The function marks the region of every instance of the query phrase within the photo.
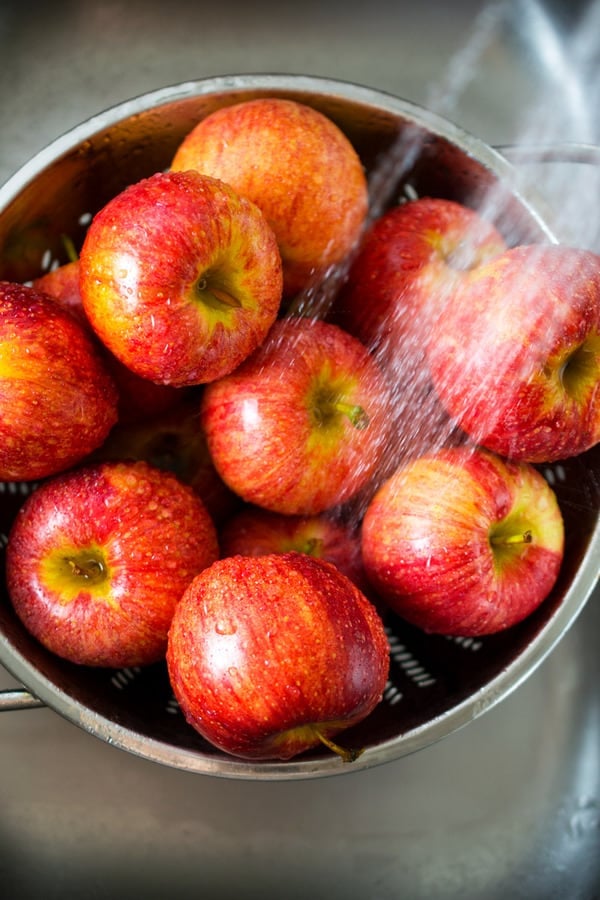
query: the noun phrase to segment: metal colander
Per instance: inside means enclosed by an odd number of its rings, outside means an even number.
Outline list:
[[[25,688],[0,694],[0,710],[45,705],[99,738],[146,759],[191,772],[249,779],[295,779],[347,773],[391,761],[435,742],[481,715],[516,688],[541,662],[576,618],[597,583],[599,551],[600,450],[598,446],[584,455],[542,469],[559,500],[566,527],[565,561],[555,588],[536,613],[510,631],[478,639],[427,635],[391,614],[386,619],[391,655],[390,677],[381,704],[365,721],[344,733],[344,745],[366,748],[350,765],[323,748],[284,762],[247,762],[231,757],[208,744],[186,723],[174,699],[164,664],[116,671],[75,666],[49,653],[25,631],[13,611],[4,586],[4,550],[13,517],[35,485],[0,482],[0,661]],[[514,168],[503,155],[430,111],[381,92],[343,82],[304,76],[251,75],[214,78],[173,86],[133,99],[95,117],[57,139],[18,171],[0,190],[0,278],[26,281],[64,259],[63,234],[80,243],[93,213],[128,184],[168,166],[179,142],[200,118],[220,106],[263,95],[289,97],[316,107],[336,122],[353,142],[370,176],[375,203],[382,207],[402,196],[436,195],[479,207],[493,194],[495,223],[509,244],[556,240],[535,204],[519,188]]]

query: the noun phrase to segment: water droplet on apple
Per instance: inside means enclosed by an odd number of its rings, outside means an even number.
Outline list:
[[[235,634],[237,629],[234,623],[227,621],[218,621],[215,626],[215,630],[217,634],[225,636]]]

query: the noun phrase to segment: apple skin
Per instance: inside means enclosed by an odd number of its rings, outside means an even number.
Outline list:
[[[497,229],[474,210],[460,203],[442,198],[423,197],[394,206],[372,222],[351,265],[347,279],[335,302],[333,315],[338,325],[354,335],[372,350],[377,350],[393,364],[397,354],[403,352],[404,344],[416,338],[422,348],[430,320],[443,305],[456,280],[461,278],[465,272],[498,255],[506,249],[506,243]]]
[[[55,474],[77,463],[102,443],[117,420],[117,389],[98,351],[82,326],[50,297],[30,286],[0,281],[0,481],[33,480]]]
[[[564,555],[564,524],[555,494],[539,472],[529,463],[508,461],[483,449],[450,448],[416,459],[397,471],[375,494],[362,522],[362,548],[366,574],[381,596],[397,614],[427,632],[463,636],[478,636],[500,632],[523,620],[537,608],[554,586]]]
[[[71,311],[74,316],[87,328],[91,328],[83,307],[79,285],[79,273],[80,269],[79,260],[75,259],[58,266],[33,279],[32,286],[36,289],[47,293],[59,302],[61,306]]]
[[[275,237],[259,209],[223,183],[196,172],[159,172],[126,188],[94,215],[80,252],[80,284],[83,306],[92,326],[108,349],[128,368],[150,381],[181,387],[207,382],[230,372],[261,343],[279,311],[282,289],[281,261]]]
[[[135,373],[107,350],[104,354],[107,368],[113,378],[119,392],[118,409],[118,415],[119,423],[123,425],[133,425],[144,422],[158,415],[170,413],[184,404],[189,387],[177,387],[170,385],[153,382]]]
[[[567,246],[520,245],[466,275],[432,329],[428,346],[428,362],[437,394],[459,426],[477,443],[504,456],[534,463],[551,462],[577,455],[594,446],[600,439],[600,255]]]
[[[220,524],[236,512],[241,504],[239,498],[226,486],[215,469],[200,422],[199,399],[194,388],[190,390],[194,393],[177,407],[139,421],[129,421],[117,423],[104,443],[92,456],[94,460],[144,460],[155,467],[170,471],[199,495],[215,524]]]
[[[371,350],[399,387],[393,400],[397,435],[395,454],[388,455],[393,468],[405,459],[456,441],[461,437],[432,386],[426,358],[426,348],[431,325],[443,307],[456,281],[461,279],[466,270],[500,254],[507,245],[497,229],[476,211],[460,203],[443,198],[423,197],[391,208],[371,223],[353,260],[346,280],[333,304],[329,319],[356,337]]]
[[[287,515],[248,505],[237,511],[220,526],[219,533],[219,543],[222,556],[258,556],[276,553],[300,552],[332,563],[364,593],[368,592],[369,586],[364,574],[362,558],[360,529],[355,522],[344,521],[341,517],[326,513],[310,516]]]
[[[372,604],[333,564],[302,554],[294,552],[253,557],[235,556],[222,559],[196,576],[178,604],[169,633],[167,665],[174,694],[188,723],[215,746],[232,755],[248,759],[288,759],[321,743],[321,734],[326,740],[364,719],[380,702],[389,671],[389,648],[383,624]]]
[[[289,99],[265,97],[246,101],[216,110],[198,123],[179,145],[171,164],[171,170],[196,169],[226,182],[261,208],[276,235],[283,262],[285,298],[296,295],[317,281],[329,267],[341,264],[359,239],[366,217],[368,204],[367,183],[361,160],[347,137],[331,119],[309,106]]]
[[[291,317],[276,321],[263,345],[233,373],[205,386],[201,406],[201,418],[213,464],[226,484],[245,501],[275,512],[297,515],[313,515],[350,500],[375,478],[389,439],[389,385],[378,366],[361,343],[332,324],[300,317]]]
[[[155,415],[177,406],[182,400],[184,389],[155,383],[139,376],[118,360],[99,340],[84,311],[79,284],[80,278],[80,262],[76,259],[52,269],[32,282],[32,286],[47,293],[72,313],[96,340],[104,355],[106,365],[116,384],[119,393],[118,414],[120,423],[139,422],[151,415]]]
[[[74,663],[107,668],[150,664],[164,658],[169,627],[176,604],[194,576],[218,557],[216,528],[197,495],[171,474],[139,462],[109,462],[80,467],[46,481],[28,498],[13,523],[6,552],[7,588],[15,611],[29,632],[53,653]]]

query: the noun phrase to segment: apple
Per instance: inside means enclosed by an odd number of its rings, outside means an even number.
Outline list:
[[[299,515],[314,515],[352,499],[375,478],[388,442],[389,385],[380,369],[361,343],[334,325],[315,319],[292,317],[277,320],[260,348],[232,373],[205,386],[201,404],[201,420],[215,468],[227,485],[244,500],[275,512]]]
[[[105,354],[106,366],[116,384],[119,393],[118,408],[119,423],[123,425],[132,425],[143,422],[160,414],[166,414],[175,410],[185,402],[187,392],[191,388],[158,383],[141,376],[134,372],[108,350]]]
[[[91,328],[83,307],[79,285],[79,275],[80,267],[78,259],[74,259],[47,271],[31,281],[33,287],[48,294],[58,301],[62,306],[70,310],[75,317],[87,328]]]
[[[465,272],[498,255],[506,249],[505,241],[497,229],[478,212],[460,203],[443,198],[424,197],[392,207],[372,222],[352,263],[345,283],[336,299],[332,316],[338,324],[392,364],[405,353],[423,349],[431,321],[443,306],[456,281],[461,280]],[[418,347],[410,346],[416,340]]]
[[[222,180],[260,207],[276,235],[283,262],[284,294],[288,298],[298,294],[321,278],[329,268],[341,264],[359,239],[366,217],[368,204],[367,183],[363,165],[351,142],[332,119],[308,105],[286,98],[260,97],[217,109],[198,122],[177,148],[171,163],[173,171],[195,169]]]
[[[80,264],[77,258],[50,270],[32,281],[32,285],[38,289],[46,292],[66,308],[85,326],[98,342],[104,355],[106,365],[116,384],[119,393],[118,414],[120,422],[137,422],[147,417],[177,406],[182,401],[183,389],[155,383],[139,376],[118,360],[99,340],[88,319],[84,309],[79,285],[80,275]]]
[[[426,347],[432,322],[437,318],[455,284],[468,270],[501,253],[507,247],[499,231],[478,212],[460,203],[443,198],[423,197],[391,208],[372,222],[349,269],[347,278],[334,302],[329,319],[355,336],[372,351],[398,387],[394,397],[395,428],[397,437],[395,454],[390,453],[391,468],[405,459],[456,441],[462,437],[433,389],[426,359]]]
[[[170,474],[141,462],[106,462],[102,464],[82,466],[47,480],[28,497],[13,523],[6,552],[7,589],[15,611],[29,632],[50,651],[71,662],[93,666],[116,667],[151,664],[165,657],[168,630],[176,604],[195,575],[218,558],[217,530],[197,494]]]
[[[498,454],[533,463],[551,462],[577,455],[593,447],[600,439],[600,254],[563,245],[520,245],[468,273],[457,286],[447,306],[432,327],[428,348],[428,361],[436,391],[451,416],[473,440]]]
[[[282,288],[281,261],[275,237],[259,209],[219,180],[194,172],[158,172],[127,187],[100,210],[90,223],[80,254],[80,286],[83,305],[91,325],[107,347],[123,364],[145,379],[178,387],[199,384],[229,373],[261,343],[279,311]]]
[[[194,394],[176,407],[139,421],[117,422],[102,446],[93,455],[93,460],[122,460],[141,459],[156,467],[170,471],[199,495],[216,525],[233,515],[240,505],[239,498],[226,486],[215,469],[200,421],[199,400]]]
[[[74,318],[47,295],[29,286],[11,282],[0,282],[0,481],[34,480],[54,474],[75,464],[102,443],[117,419],[117,390],[97,349],[82,326]]]
[[[463,636],[479,636],[502,631],[525,619],[541,604],[556,583],[564,552],[564,524],[556,496],[539,471],[529,463],[507,460],[481,448],[449,448],[416,459],[401,468],[380,487],[368,507],[362,523],[362,549],[366,574],[381,596],[396,613],[426,632]]]
[[[206,739],[229,754],[248,759],[288,759],[323,743],[349,761],[359,752],[342,748],[332,740],[339,732],[363,720],[380,702],[389,671],[389,648],[382,621],[371,603],[333,564],[298,552],[253,557],[233,556],[219,560],[195,577],[176,608],[168,638],[167,666],[175,697],[188,723]]]
[[[295,551],[331,562],[364,593],[368,592],[369,586],[364,575],[362,559],[360,530],[356,522],[328,513],[309,516],[287,515],[270,511],[251,505],[247,505],[238,510],[222,524],[219,530],[219,543],[222,556],[257,556]]]

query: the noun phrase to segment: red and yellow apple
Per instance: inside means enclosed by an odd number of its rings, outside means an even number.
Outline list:
[[[154,382],[137,374],[107,350],[104,355],[106,366],[118,389],[118,422],[124,426],[142,423],[155,416],[175,411],[185,402],[187,391],[193,389]]]
[[[426,348],[432,324],[444,307],[455,284],[468,270],[501,253],[507,247],[499,231],[479,213],[463,204],[443,198],[423,197],[391,208],[372,222],[350,267],[347,279],[334,302],[329,318],[356,337],[372,351],[397,386],[394,398],[396,448],[389,456],[392,467],[405,459],[456,441],[461,437],[432,386],[426,358]]]
[[[75,259],[58,266],[33,279],[32,283],[33,287],[50,295],[73,314],[85,327],[90,328],[82,303],[79,285],[79,273],[80,269],[79,260]]]
[[[335,301],[331,318],[396,369],[402,365],[405,353],[423,352],[431,321],[443,307],[457,280],[461,280],[465,272],[498,255],[506,249],[505,241],[497,229],[480,214],[466,205],[443,198],[424,197],[394,206],[372,222],[351,265],[346,282]]]
[[[139,462],[125,463],[109,462],[82,466],[46,481],[28,497],[13,523],[6,552],[7,589],[15,611],[29,632],[54,654],[78,664],[112,667],[149,664],[164,658],[173,611],[192,578],[219,556],[215,525],[197,495],[171,474]]]
[[[283,263],[285,297],[296,295],[319,279],[328,269],[343,262],[359,238],[366,218],[368,202],[366,177],[360,158],[349,140],[333,120],[310,106],[288,99],[264,97],[245,101],[215,110],[196,125],[178,147],[171,164],[174,171],[195,169],[224,181],[260,207],[276,235]]]
[[[310,516],[350,500],[375,478],[389,439],[389,386],[379,367],[360,342],[332,324],[300,317],[278,319],[261,347],[234,372],[205,386],[201,407],[202,423],[215,468],[227,485],[244,500],[275,512]]]
[[[9,481],[33,480],[55,474],[77,463],[102,443],[117,420],[117,389],[94,343],[76,319],[45,294],[32,287],[10,282],[0,282],[0,480]]]
[[[564,524],[556,496],[542,475],[531,464],[506,460],[483,449],[452,448],[421,457],[402,467],[378,489],[367,510],[362,523],[362,548],[366,574],[384,601],[403,618],[428,632],[464,636],[491,634],[509,628],[533,613],[552,590],[558,576],[564,552]]]
[[[94,337],[102,349],[106,366],[116,385],[119,393],[118,412],[119,422],[124,423],[138,422],[151,415],[155,415],[179,405],[183,397],[184,390],[170,386],[155,383],[139,376],[117,359],[99,340],[88,319],[82,304],[80,285],[80,261],[76,259],[50,270],[32,282],[33,286],[46,292],[71,312]]]
[[[248,759],[288,759],[323,743],[338,751],[345,759],[355,758],[357,752],[342,749],[331,741],[339,732],[363,720],[381,700],[389,669],[389,647],[381,619],[367,598],[331,563],[293,552],[255,557],[232,556],[220,560],[199,574],[186,590],[174,614],[168,640],[167,665],[174,694],[188,723],[210,742],[229,754]]]
[[[126,188],[112,199],[95,215],[89,227],[80,254],[80,286],[84,308],[91,325],[109,350],[137,375],[158,383],[180,387],[207,382],[230,372],[261,343],[279,311],[282,291],[281,259],[274,235],[259,209],[219,180],[191,172],[159,172]]]
[[[215,469],[200,421],[199,400],[194,389],[190,389],[194,394],[175,408],[137,421],[118,422],[102,445],[93,455],[93,460],[143,460],[156,467],[170,471],[199,495],[215,524],[219,524],[232,515],[240,507],[240,500],[224,483]]]
[[[332,563],[366,594],[368,590],[362,560],[360,529],[355,521],[326,513],[310,516],[285,515],[246,504],[219,527],[219,545],[222,556],[259,556],[277,553],[300,552]]]
[[[524,245],[513,248],[465,275],[453,293],[451,300],[433,325],[428,344],[428,361],[436,392],[455,421],[476,442],[504,456],[536,463],[550,462],[578,455],[600,441],[600,254],[562,245]]]

